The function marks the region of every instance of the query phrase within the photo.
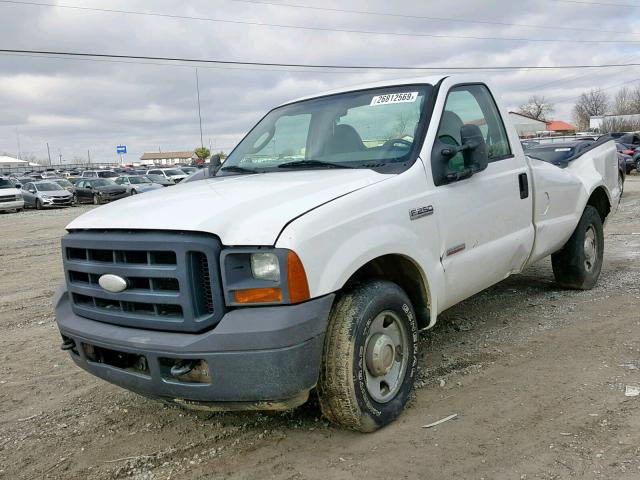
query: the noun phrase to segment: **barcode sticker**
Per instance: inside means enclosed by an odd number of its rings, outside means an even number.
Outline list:
[[[371,101],[370,105],[373,106],[389,104],[402,103],[410,103],[415,102],[418,96],[418,92],[404,92],[402,93],[396,93],[381,95],[374,96]]]

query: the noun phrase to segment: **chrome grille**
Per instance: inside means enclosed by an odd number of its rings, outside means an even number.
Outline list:
[[[196,332],[215,325],[220,319],[224,311],[218,265],[220,242],[216,237],[203,234],[131,231],[113,232],[73,232],[63,238],[63,259],[72,308],[76,314],[95,320],[133,327],[172,331]],[[127,288],[119,293],[108,292],[99,285],[99,278],[105,274],[115,274],[126,280]]]

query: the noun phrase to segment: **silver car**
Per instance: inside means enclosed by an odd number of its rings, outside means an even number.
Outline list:
[[[158,189],[164,188],[162,184],[155,183],[145,176],[135,175],[122,175],[115,179],[115,183],[126,188],[128,194],[132,195]]]
[[[73,195],[55,182],[51,181],[38,181],[26,183],[22,186],[22,190],[25,206],[30,206],[39,209],[50,207],[60,207],[71,206]]]

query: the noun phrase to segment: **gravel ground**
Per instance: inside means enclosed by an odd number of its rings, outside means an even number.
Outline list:
[[[58,243],[68,221],[93,206],[0,215],[0,456],[0,479],[98,479],[311,478],[315,479],[370,478],[559,479],[640,479],[640,397],[626,397],[624,387],[640,385],[640,176],[629,176],[620,210],[607,224],[605,262],[599,285],[589,292],[564,291],[556,288],[548,259],[447,311],[434,329],[422,335],[418,386],[407,410],[396,423],[374,434],[365,435],[336,429],[321,418],[315,401],[285,414],[241,413],[197,413],[151,401],[101,381],[78,369],[59,348],[60,340],[52,315],[51,296],[63,277]],[[458,417],[429,430],[420,426],[453,414]]]

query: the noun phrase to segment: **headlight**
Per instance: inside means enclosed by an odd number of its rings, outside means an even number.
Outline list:
[[[101,191],[96,192],[98,193],[98,195],[102,196],[103,194],[103,192]]]
[[[22,200],[23,198],[22,194],[21,193],[17,193],[19,194],[16,194],[15,198],[17,199],[15,200]]]
[[[279,281],[280,279],[280,268],[278,259],[276,255],[272,253],[253,253],[251,256],[251,270],[254,279],[260,280]]]
[[[41,197],[43,199],[48,199],[50,198],[49,195],[42,194]]]
[[[305,270],[298,256],[292,251],[284,249],[264,248],[233,248],[222,251],[221,261],[225,299],[228,306],[234,306],[264,304],[292,304],[302,302],[310,298],[309,289]]]

